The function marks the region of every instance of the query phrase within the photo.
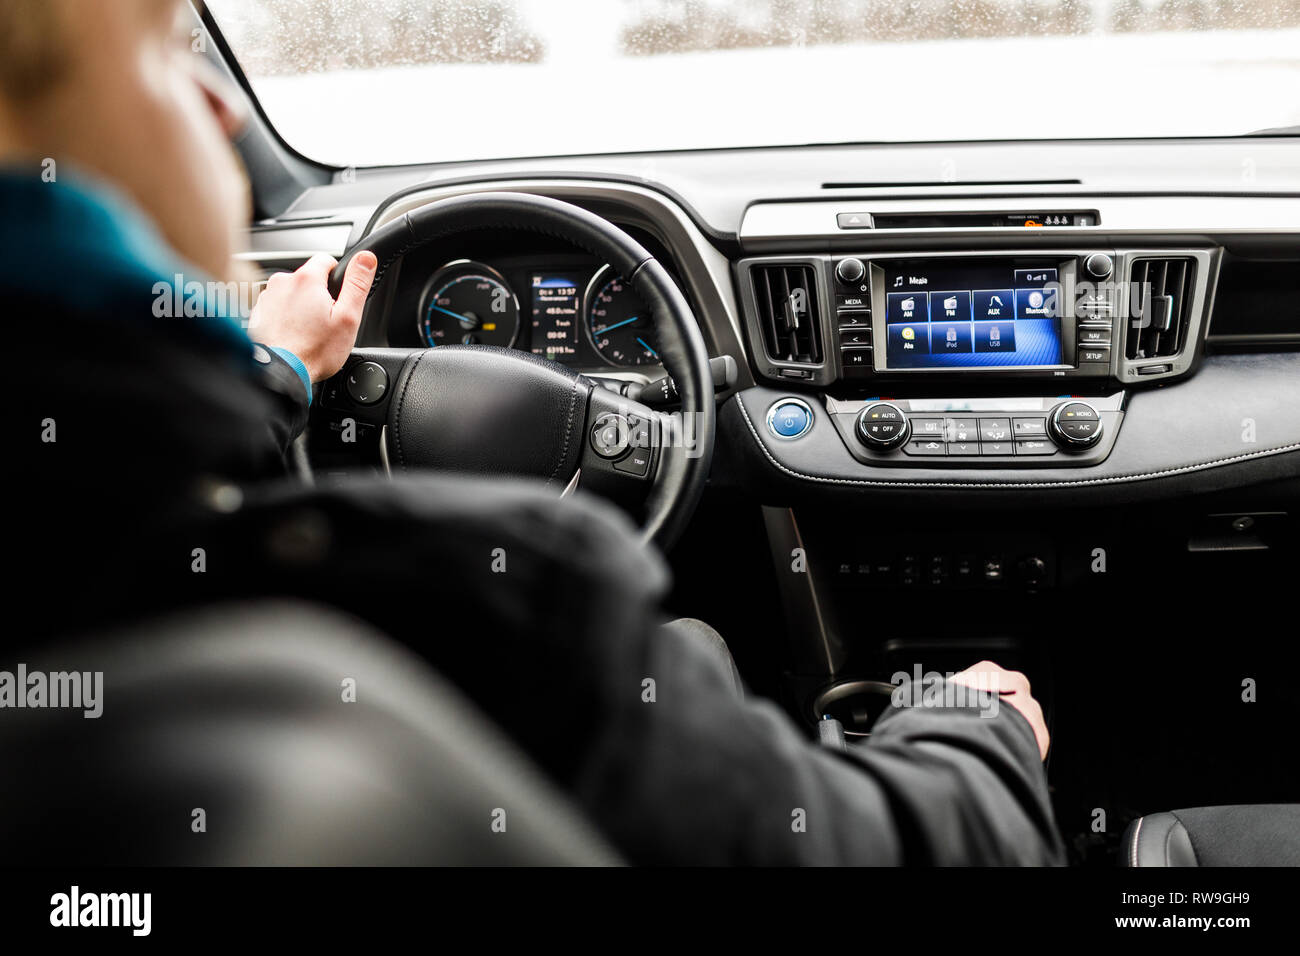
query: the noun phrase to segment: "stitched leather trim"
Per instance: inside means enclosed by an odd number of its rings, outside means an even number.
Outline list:
[[[1083,479],[1031,481],[963,481],[860,479],[838,478],[805,474],[782,464],[771,454],[754,425],[742,400],[737,397],[736,402],[751,434],[771,464],[781,471],[793,477],[814,482],[855,486],[975,488],[1033,488],[1072,487],[1126,483],[1160,478],[1199,471],[1228,464],[1276,455],[1300,450],[1300,442],[1230,457],[1157,471]]]
[[[401,445],[400,426],[402,418],[401,414],[408,389],[419,363],[429,354],[428,349],[418,354],[408,373],[394,410],[393,417],[393,428],[394,440],[399,464],[405,469],[406,464]]]
[[[1163,844],[1162,852],[1164,865],[1167,867],[1171,866],[1171,858],[1169,848],[1172,836],[1176,828],[1182,826],[1175,816],[1174,823],[1167,828]]]
[[[567,452],[572,438],[574,422],[574,411],[580,389],[580,382],[576,379],[571,385],[569,407],[568,406],[566,431],[561,452],[551,473],[547,480],[548,486],[556,477],[567,458]]]

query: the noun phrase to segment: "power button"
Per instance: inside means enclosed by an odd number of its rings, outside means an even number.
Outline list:
[[[778,401],[769,408],[766,419],[769,430],[778,437],[784,439],[795,439],[806,433],[811,426],[813,419],[812,410],[806,403],[797,399],[787,398]]]

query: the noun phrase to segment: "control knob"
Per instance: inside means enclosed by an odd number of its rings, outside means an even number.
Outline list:
[[[903,412],[895,405],[885,402],[877,402],[866,407],[859,414],[856,425],[857,435],[868,447],[880,450],[887,450],[903,444],[909,436],[910,426]]]
[[[1113,262],[1109,256],[1101,253],[1093,253],[1086,258],[1084,264],[1085,271],[1093,278],[1103,280],[1111,276],[1113,269]]]
[[[858,284],[866,274],[865,266],[860,259],[850,257],[842,260],[836,265],[835,272],[836,276],[841,283],[852,286]]]
[[[1067,449],[1085,449],[1094,446],[1101,438],[1103,426],[1097,411],[1085,402],[1069,401],[1057,406],[1049,418],[1049,432],[1057,444]]]

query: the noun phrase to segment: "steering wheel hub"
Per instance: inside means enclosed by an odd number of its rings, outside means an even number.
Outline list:
[[[389,409],[387,436],[389,460],[396,469],[437,468],[504,476],[531,476],[564,487],[580,465],[583,440],[582,429],[592,384],[564,367],[525,352],[489,346],[444,346],[411,353],[398,379]]]

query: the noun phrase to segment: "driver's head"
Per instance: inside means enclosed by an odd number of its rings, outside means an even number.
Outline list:
[[[192,20],[183,18],[185,0],[0,0],[0,165],[30,165],[37,176],[43,159],[55,159],[58,170],[77,168],[112,183],[133,198],[153,219],[177,252],[216,278],[233,276],[232,256],[250,211],[247,184],[229,139],[241,126],[242,115],[200,54],[192,52]]]

